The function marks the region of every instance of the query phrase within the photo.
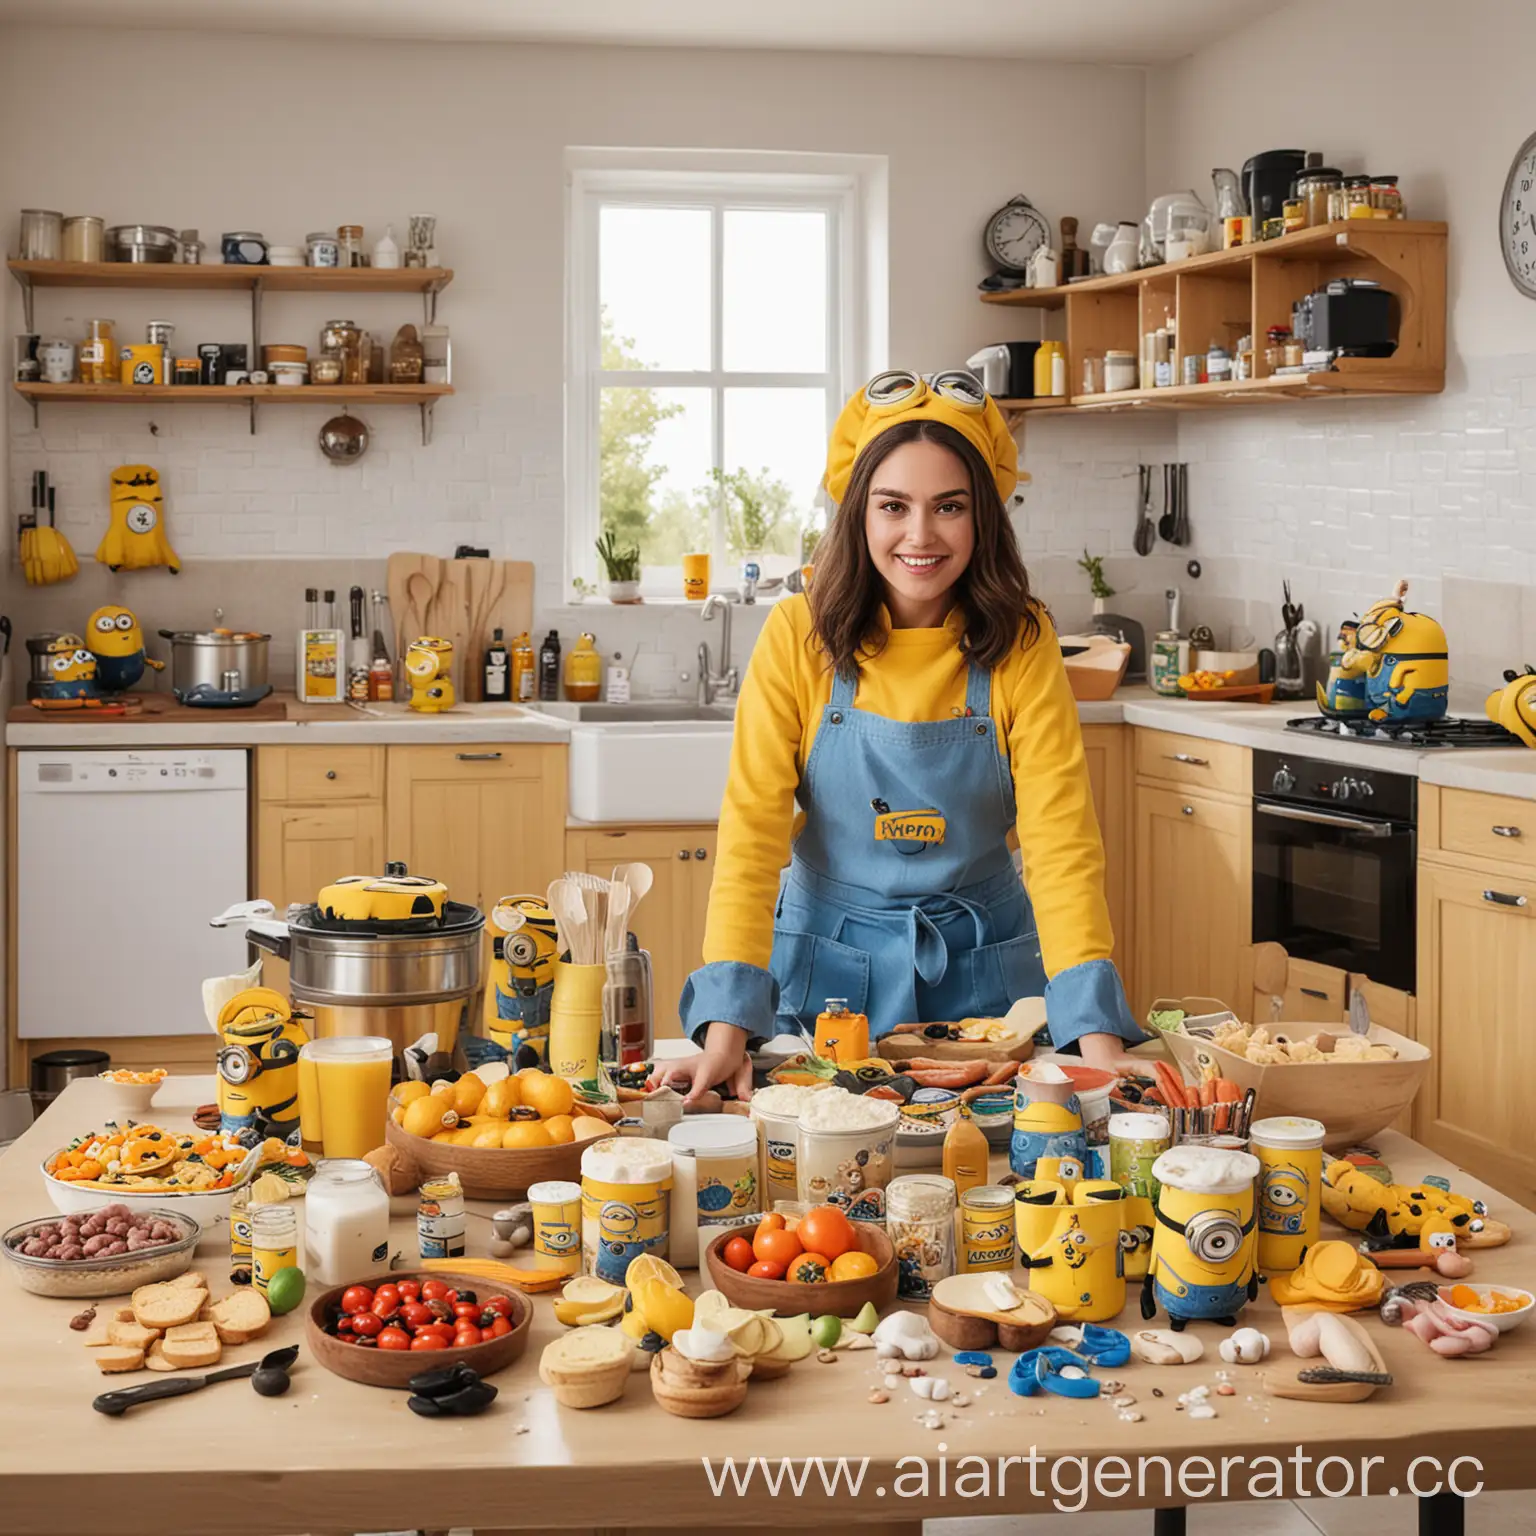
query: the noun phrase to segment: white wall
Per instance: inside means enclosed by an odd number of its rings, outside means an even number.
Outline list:
[[[1449,362],[1445,394],[1397,401],[1327,402],[1179,416],[1178,451],[1191,462],[1198,542],[1223,590],[1250,601],[1249,616],[1260,633],[1276,627],[1280,577],[1289,576],[1315,616],[1333,624],[1408,575],[1419,602],[1444,614],[1458,680],[1474,691],[1496,681],[1498,668],[1536,655],[1536,326],[1536,304],[1520,295],[1505,275],[1498,244],[1498,207],[1509,162],[1536,122],[1529,81],[1536,44],[1536,9],[1523,0],[1478,0],[1450,9],[1426,0],[1302,0],[1148,80],[1147,194],[1189,186],[1208,196],[1212,166],[1238,166],[1252,153],[1280,146],[1323,150],[1326,163],[1348,170],[1398,173],[1410,216],[1449,221]]]
[[[21,401],[9,405],[11,512],[35,467],[46,466],[60,487],[60,524],[83,555],[94,549],[104,520],[107,473],[116,462],[151,460],[168,476],[170,536],[185,560],[243,559],[263,604],[291,604],[304,581],[291,562],[341,557],[377,560],[394,549],[449,551],[462,540],[537,562],[540,621],[582,628],[593,613],[561,614],[563,223],[562,150],[569,145],[768,149],[887,155],[889,163],[890,360],[923,368],[959,362],[983,342],[1024,334],[1022,317],[1000,318],[977,302],[983,219],[1014,192],[1026,191],[1053,219],[1072,212],[1089,225],[1140,203],[1143,79],[1138,71],[893,57],[427,44],[13,27],[0,33],[0,208],[43,206],[200,229],[206,242],[226,229],[259,229],[275,240],[301,243],[306,231],[361,221],[371,241],[391,219],[400,238],[408,211],[436,211],[440,257],[457,271],[439,312],[453,332],[456,397],[438,407],[435,443],[422,449],[414,410],[366,411],[375,444],[357,469],[331,469],[313,446],[323,407],[266,408],[254,439],[239,407],[45,407],[38,432]],[[135,338],[151,314],[176,320],[179,340],[245,338],[247,315],[239,300],[51,291],[39,296],[38,323],[45,332],[104,313]],[[163,105],[125,122],[109,109],[37,112],[35,81],[164,81]],[[324,300],[269,299],[264,337],[312,341]],[[378,331],[421,316],[412,300],[348,300],[348,312]],[[147,624],[184,622],[175,583],[158,582]],[[86,611],[65,588],[41,603],[77,625]],[[698,631],[695,620],[666,645],[686,656]],[[651,621],[629,614],[608,626],[629,636]],[[20,329],[20,297],[8,290],[7,332]],[[278,93],[290,106],[281,114],[261,105]]]

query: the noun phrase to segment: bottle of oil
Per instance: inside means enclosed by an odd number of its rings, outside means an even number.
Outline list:
[[[509,653],[503,638],[503,628],[496,627],[491,642],[484,655],[482,696],[483,702],[508,702],[512,697],[510,680]]]
[[[524,703],[533,701],[536,691],[536,664],[529,634],[522,631],[514,640],[511,652],[511,697],[514,702]]]
[[[943,1174],[955,1183],[957,1199],[962,1199],[970,1189],[987,1183],[990,1148],[985,1135],[974,1123],[967,1105],[962,1104],[956,1119],[945,1135],[942,1156]]]
[[[537,691],[539,701],[549,702],[558,700],[561,673],[560,662],[560,644],[558,632],[552,628],[539,651]]]
[[[564,667],[564,686],[566,699],[577,702],[595,702],[601,695],[602,657],[595,647],[595,637],[590,633],[583,633],[574,648],[566,657]]]

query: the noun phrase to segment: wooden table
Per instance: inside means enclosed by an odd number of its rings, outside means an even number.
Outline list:
[[[1228,1467],[1231,1498],[1315,1494],[1314,1468],[1319,1457],[1340,1457],[1322,1475],[1331,1490],[1372,1457],[1370,1491],[1408,1490],[1408,1464],[1420,1456],[1480,1458],[1486,1488],[1536,1487],[1536,1325],[1506,1337],[1489,1356],[1443,1361],[1411,1336],[1364,1317],[1397,1380],[1365,1404],[1322,1406],[1264,1397],[1262,1369],[1297,1370],[1268,1293],[1244,1315],[1275,1341],[1268,1367],[1222,1367],[1214,1352],[1220,1330],[1199,1326],[1208,1356],[1194,1367],[1154,1368],[1135,1361],[1114,1373],[1137,1398],[1143,1421],[1124,1423],[1106,1399],[1017,1398],[1005,1386],[1010,1356],[999,1352],[997,1380],[973,1381],[943,1353],[933,1367],[972,1399],[937,1433],[916,1422],[927,1405],[901,1387],[881,1406],[868,1401],[883,1372],[870,1351],[799,1363],[784,1379],[752,1385],[746,1405],[729,1418],[695,1423],[666,1416],[637,1372],[619,1403],[587,1413],[560,1408],[537,1378],[538,1353],[561,1329],[540,1296],[528,1354],[496,1380],[502,1396],[482,1418],[444,1423],[415,1418],[402,1395],[345,1383],[301,1356],[288,1396],[265,1400],[238,1380],[108,1420],[89,1409],[97,1392],[148,1377],[100,1377],[67,1321],[82,1305],[20,1293],[8,1265],[0,1272],[6,1432],[0,1436],[0,1529],[13,1536],[108,1530],[118,1536],[318,1533],[471,1527],[478,1531],[671,1527],[843,1527],[918,1533],[922,1517],[1052,1512],[1054,1471],[1066,1506],[1076,1503],[1072,1455],[1105,1481],[1083,1498],[1086,1508],[1159,1508],[1158,1531],[1182,1530],[1182,1506],[1201,1499],[1199,1467],[1169,1490],[1156,1464],[1146,1485],[1115,1498],[1116,1458],[1209,1456],[1248,1459]],[[78,1081],[0,1161],[0,1226],[49,1214],[38,1162],[71,1135],[106,1118],[101,1084]],[[815,1473],[802,1496],[771,1497],[755,1472],[748,1495],[714,1497],[701,1462],[701,1457],[868,1458],[862,1496],[823,1493]],[[1536,1215],[1495,1198],[1405,1137],[1384,1132],[1380,1149],[1403,1179],[1438,1170],[1491,1201],[1517,1233],[1509,1247],[1477,1254],[1477,1281],[1530,1284],[1536,1273]],[[158,1097],[155,1118],[184,1125],[189,1106],[211,1097],[211,1079],[171,1079]],[[1219,1417],[1199,1423],[1174,1407],[1179,1393],[1228,1371],[1237,1395],[1212,1398]],[[224,1293],[228,1229],[220,1223],[200,1246],[196,1266]],[[225,1353],[230,1364],[302,1337],[302,1311],[276,1321],[267,1339]],[[1429,1531],[1459,1531],[1459,1500],[1422,1503]],[[396,1201],[396,1246],[415,1252],[411,1202]],[[1252,1466],[1257,1456],[1291,1457],[1298,1447],[1313,1463]],[[995,1458],[1028,1456],[1035,1446],[1042,1461],[1002,1468]],[[959,1458],[989,1458],[990,1495],[982,1498],[980,1463]],[[471,1223],[471,1250],[484,1252],[485,1225]],[[915,1461],[932,1457],[921,1496]],[[1119,1322],[1139,1326],[1134,1296]],[[942,1491],[937,1459],[948,1455]]]

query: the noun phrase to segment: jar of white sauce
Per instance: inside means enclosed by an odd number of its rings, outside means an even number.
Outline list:
[[[390,1199],[376,1170],[362,1159],[323,1159],[306,1188],[304,1199],[304,1259],[308,1281],[327,1286],[353,1282],[388,1266]]]

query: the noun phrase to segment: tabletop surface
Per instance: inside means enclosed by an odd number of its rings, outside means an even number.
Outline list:
[[[528,1353],[495,1379],[502,1395],[483,1417],[444,1424],[409,1413],[404,1395],[337,1379],[302,1353],[287,1397],[263,1399],[240,1380],[107,1419],[89,1408],[97,1392],[155,1378],[146,1373],[102,1378],[68,1321],[85,1303],[34,1297],[19,1290],[10,1265],[0,1266],[8,1433],[0,1436],[0,1525],[15,1536],[111,1525],[115,1532],[297,1532],[476,1525],[484,1528],[717,1525],[767,1516],[773,1499],[757,1484],[743,1502],[713,1495],[701,1458],[869,1458],[868,1484],[892,1482],[910,1457],[987,1459],[994,1493],[1000,1476],[994,1457],[1105,1458],[1228,1456],[1379,1456],[1370,1491],[1385,1492],[1415,1456],[1478,1456],[1488,1488],[1536,1486],[1536,1327],[1526,1326],[1477,1359],[1446,1360],[1370,1313],[1361,1316],[1396,1380],[1364,1404],[1324,1405],[1268,1398],[1262,1374],[1300,1369],[1268,1291],[1241,1318],[1269,1334],[1274,1350],[1265,1366],[1222,1366],[1215,1349],[1223,1329],[1195,1324],[1207,1355],[1191,1367],[1153,1367],[1138,1361],[1098,1376],[1122,1380],[1143,1420],[1126,1423],[1107,1399],[1019,1398],[1005,1384],[1012,1355],[997,1351],[998,1379],[970,1379],[945,1350],[928,1367],[970,1398],[936,1431],[918,1422],[929,1407],[901,1385],[883,1405],[868,1400],[886,1372],[870,1350],[799,1362],[783,1379],[751,1385],[744,1407],[723,1420],[683,1421],[661,1411],[640,1372],[617,1403],[590,1412],[561,1408],[537,1377],[538,1354],[560,1332],[549,1295],[538,1296]],[[0,1227],[51,1214],[39,1162],[71,1136],[110,1118],[103,1084],[76,1082],[0,1160]],[[931,1474],[926,1496],[894,1500],[807,1491],[796,1522],[1050,1510],[1050,1475],[1017,1465],[993,1502],[960,1501]],[[1481,1196],[1515,1231],[1508,1247],[1476,1252],[1474,1282],[1532,1285],[1536,1215],[1499,1197],[1404,1136],[1385,1131],[1376,1142],[1400,1180],[1444,1172],[1456,1189]],[[211,1078],[169,1079],[151,1112],[157,1123],[187,1126],[192,1106],[212,1098]],[[207,1228],[195,1262],[218,1297],[229,1292],[227,1223]],[[225,1351],[225,1366],[303,1338],[304,1306],[255,1342]],[[1176,1406],[1179,1393],[1224,1379],[1236,1395],[1211,1397],[1218,1417],[1195,1422]],[[1144,1491],[1116,1498],[1113,1508],[1184,1501],[1155,1469]],[[414,1199],[395,1200],[394,1249],[415,1257]],[[485,1254],[489,1226],[470,1222],[470,1254]],[[1119,1327],[1142,1327],[1134,1286]]]

